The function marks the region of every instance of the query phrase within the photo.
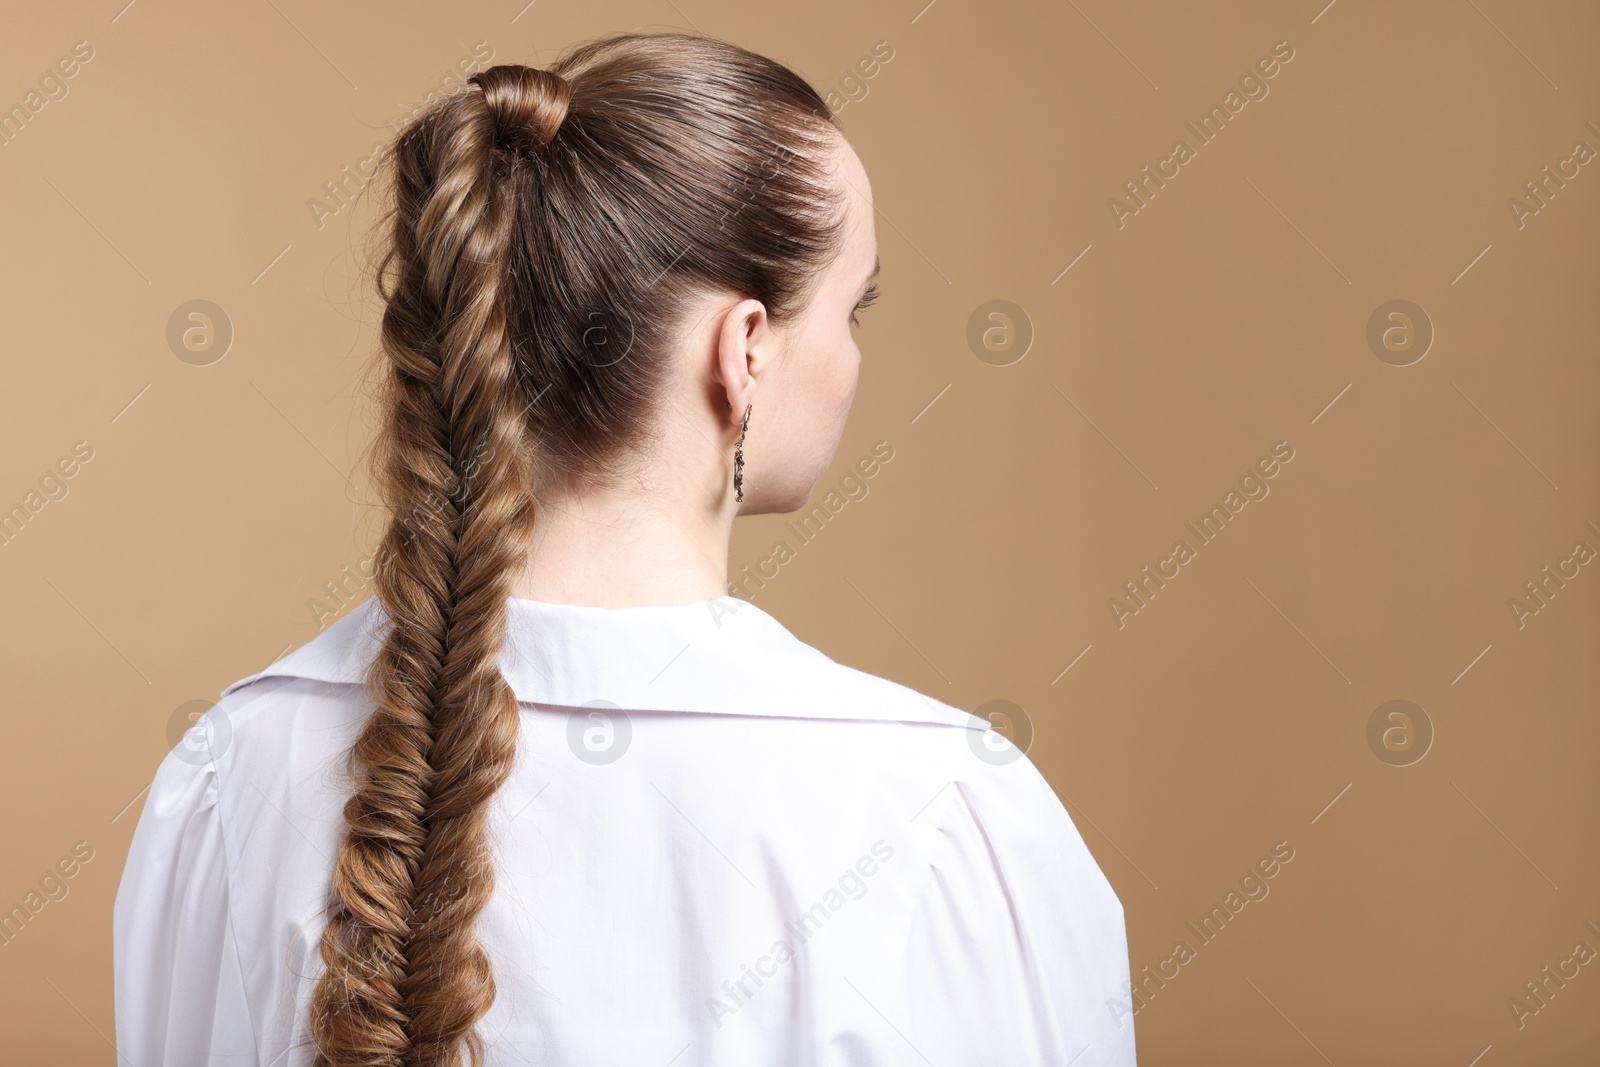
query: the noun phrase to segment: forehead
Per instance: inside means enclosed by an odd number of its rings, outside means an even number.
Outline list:
[[[847,141],[840,137],[835,151],[834,172],[842,187],[845,200],[846,232],[840,262],[847,272],[849,285],[864,281],[867,273],[875,271],[878,255],[875,231],[875,213],[870,182],[862,163]]]

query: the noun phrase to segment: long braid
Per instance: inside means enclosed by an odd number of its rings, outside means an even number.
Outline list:
[[[394,261],[401,267],[382,322],[382,344],[391,366],[389,419],[381,440],[383,492],[396,513],[383,542],[374,588],[392,625],[367,680],[377,709],[350,753],[357,788],[344,809],[349,829],[333,875],[334,907],[320,947],[328,969],[313,997],[313,1036],[324,1065],[456,1065],[464,1048],[476,1064],[483,1050],[472,1028],[494,1001],[494,976],[472,926],[494,891],[486,827],[490,800],[513,767],[519,724],[518,704],[500,670],[508,595],[531,528],[533,466],[524,436],[524,397],[509,341],[504,294],[515,211],[514,183],[500,176],[492,102],[468,92],[453,113],[413,129],[411,150],[397,153]],[[484,94],[511,89],[486,83]]]

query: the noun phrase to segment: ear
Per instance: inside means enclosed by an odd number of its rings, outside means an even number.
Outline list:
[[[715,335],[712,374],[727,407],[727,418],[734,425],[739,424],[761,381],[776,358],[778,341],[765,305],[754,299],[743,299],[724,312]]]

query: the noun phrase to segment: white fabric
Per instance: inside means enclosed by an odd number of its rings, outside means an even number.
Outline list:
[[[523,708],[517,770],[493,801],[497,888],[477,928],[494,966],[499,996],[479,1026],[492,1064],[760,1067],[786,1065],[1133,1067],[1134,1022],[1124,1009],[1130,977],[1122,906],[1053,790],[1030,762],[973,715],[828,659],[752,603],[729,596],[695,604],[604,609],[511,598],[503,670]],[[362,683],[385,615],[371,599],[264,672],[235,682],[159,767],[134,837],[114,913],[116,1030],[122,1065],[310,1065],[307,1010],[320,962],[317,948],[348,788],[343,757],[372,706]]]

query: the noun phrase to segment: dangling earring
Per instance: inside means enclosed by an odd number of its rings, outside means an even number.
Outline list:
[[[747,407],[742,421],[740,434],[735,449],[733,483],[736,494],[736,501],[743,502],[743,471],[744,463],[742,448],[753,404],[747,406]]]

